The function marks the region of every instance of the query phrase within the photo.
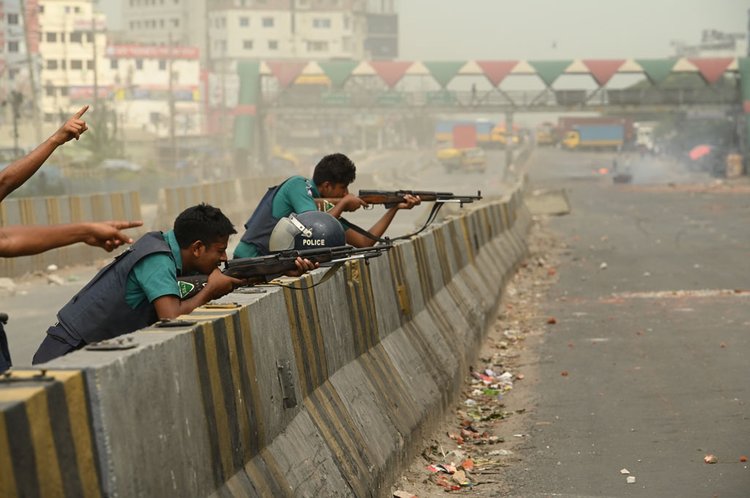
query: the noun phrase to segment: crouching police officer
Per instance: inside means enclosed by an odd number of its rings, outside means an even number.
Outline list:
[[[58,323],[48,329],[47,336],[32,359],[34,364],[49,361],[89,344],[135,331],[148,326],[160,319],[173,319],[230,292],[245,281],[224,275],[218,268],[219,263],[227,260],[226,252],[229,236],[236,233],[229,219],[217,208],[202,203],[187,209],[176,218],[173,230],[166,232],[149,232],[111,263],[105,267],[68,303],[57,313]],[[177,280],[178,274],[197,274],[209,275],[207,283],[195,296],[182,300]],[[311,269],[313,264],[298,259],[297,264],[300,271]]]

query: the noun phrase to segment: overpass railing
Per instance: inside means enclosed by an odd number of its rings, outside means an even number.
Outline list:
[[[563,90],[550,89],[529,91],[505,91],[498,89],[485,92],[443,90],[427,91],[374,91],[370,89],[324,91],[317,94],[297,93],[292,89],[282,92],[264,94],[265,108],[277,109],[292,108],[378,108],[382,109],[395,108],[452,108],[458,110],[497,108],[511,110],[541,110],[561,108],[580,108],[610,106],[727,106],[738,105],[741,100],[739,89],[730,87],[706,87],[699,88],[647,88],[611,89],[601,88],[590,90],[569,89]]]

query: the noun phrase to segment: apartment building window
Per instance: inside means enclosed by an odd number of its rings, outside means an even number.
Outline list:
[[[53,59],[51,59],[46,61],[46,69],[51,70],[57,70],[58,68],[58,61]]]
[[[83,37],[81,32],[72,32],[69,39],[71,43],[82,43],[83,41]]]
[[[62,86],[64,87],[60,87],[60,92],[61,96],[66,97],[68,96],[68,87]]]
[[[250,23],[250,19],[247,17],[240,17],[239,20],[239,26],[242,27],[249,27]]]
[[[172,27],[176,28],[179,27],[179,19],[177,18],[173,18],[171,21]]]
[[[46,88],[45,86],[45,92],[46,96],[50,97],[54,97],[56,93],[55,91],[55,87],[51,86],[47,86]]]
[[[9,13],[7,16],[7,24],[10,25],[18,25],[19,23],[19,15],[14,13]]]
[[[313,28],[327,29],[331,27],[331,23],[330,19],[324,18],[315,18],[317,19],[313,19]]]
[[[9,41],[8,44],[8,50],[9,54],[11,52],[15,53],[19,51],[19,45],[18,41]]]
[[[143,60],[141,59],[136,59],[135,62],[135,66],[137,70],[142,70],[143,68]]]
[[[110,69],[116,70],[119,66],[119,60],[117,59],[111,59],[110,62]]]
[[[243,43],[243,48],[246,50],[252,50],[253,48],[253,40],[244,40]]]
[[[70,64],[71,71],[72,70],[79,70],[83,69],[83,61],[81,60],[75,59],[71,59]]]
[[[57,33],[53,32],[47,32],[46,35],[46,42],[51,43],[55,43],[57,40]]]
[[[270,17],[264,17],[262,20],[262,26],[265,27],[274,27],[274,18]]]
[[[269,40],[268,43],[268,49],[271,50],[277,50],[278,48],[278,41],[274,40]]]
[[[162,71],[166,71],[167,69],[167,61],[165,60],[160,60],[159,63],[159,70]]]
[[[87,60],[87,69],[89,70],[93,70],[95,65],[94,62],[94,60]]]
[[[323,52],[328,51],[328,41],[307,41],[307,48],[308,52]]]

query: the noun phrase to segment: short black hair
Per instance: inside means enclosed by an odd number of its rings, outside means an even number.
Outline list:
[[[184,249],[188,247],[194,242],[198,240],[209,246],[224,237],[237,233],[229,219],[224,215],[220,209],[204,203],[202,203],[188,208],[178,215],[174,223],[174,231],[176,239],[180,248]]]
[[[341,153],[334,153],[324,157],[319,161],[314,170],[313,181],[316,185],[320,185],[327,181],[336,184],[343,184],[348,186],[355,180],[356,174],[356,167],[352,161],[345,155]]]

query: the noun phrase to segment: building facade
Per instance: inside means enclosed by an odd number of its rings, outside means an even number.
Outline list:
[[[137,128],[160,137],[197,135],[203,132],[200,53],[198,48],[174,45],[170,46],[128,45],[109,45],[106,50],[107,70],[113,81],[110,101],[120,123],[126,124],[130,128]]]
[[[106,99],[111,91],[112,82],[111,73],[106,70],[106,25],[104,16],[95,12],[92,0],[39,0],[38,8],[39,26],[40,79],[41,95],[40,99],[42,115],[45,122],[56,122],[67,117],[74,108],[82,103],[93,104],[99,99]]]

